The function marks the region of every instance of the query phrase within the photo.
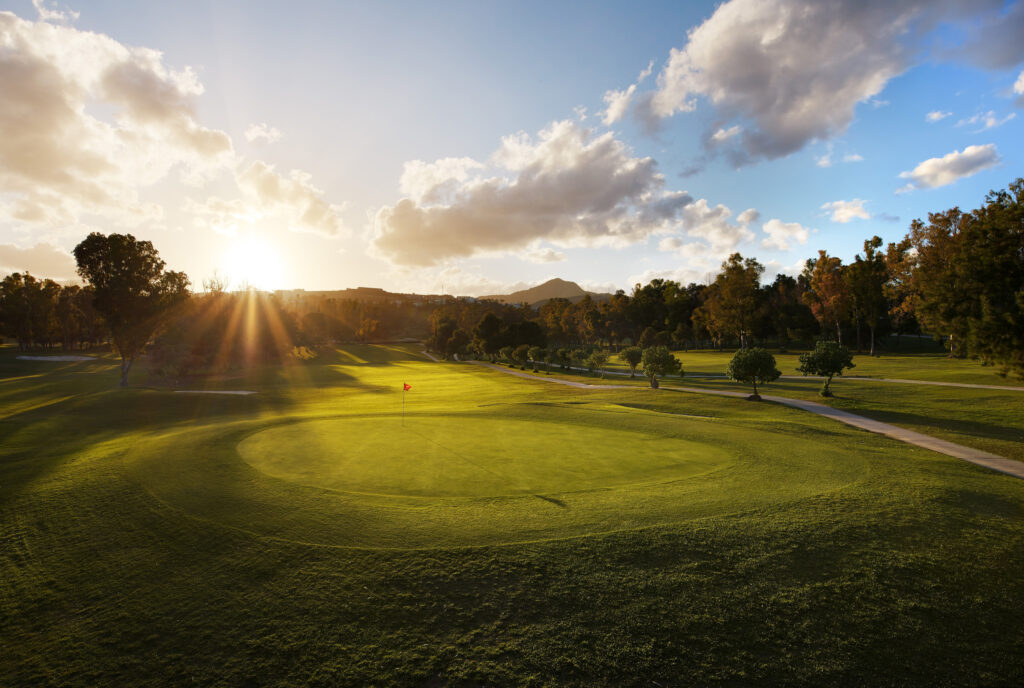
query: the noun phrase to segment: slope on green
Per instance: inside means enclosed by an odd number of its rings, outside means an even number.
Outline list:
[[[1019,685],[1024,679],[1024,582],[1024,482],[774,404],[643,389],[588,391],[514,378],[477,366],[431,363],[411,350],[348,347],[312,362],[209,382],[223,388],[255,388],[260,394],[244,397],[175,394],[164,388],[116,390],[116,375],[99,364],[29,364],[0,349],[0,395],[11,402],[0,428],[0,686],[327,685],[817,685]],[[424,478],[386,449],[375,455],[382,469],[351,463],[365,492],[333,473],[331,457],[344,447],[331,426],[365,423],[401,423],[401,382],[414,385],[406,397],[406,423],[446,422],[445,438],[465,431],[462,450],[502,430],[509,452],[475,452],[469,457],[522,482],[523,493],[461,467],[444,451],[434,457],[453,477]],[[299,445],[313,458],[286,457],[278,477],[268,474],[273,451],[246,462],[239,448],[264,441]],[[606,444],[588,463],[565,448],[564,433]],[[644,443],[687,447],[673,468],[659,452],[643,454]],[[460,486],[461,494],[441,494],[438,485]]]

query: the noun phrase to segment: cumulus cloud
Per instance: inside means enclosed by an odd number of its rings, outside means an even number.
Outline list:
[[[962,151],[954,151],[942,157],[931,158],[917,165],[913,170],[901,172],[900,177],[911,181],[897,192],[902,192],[918,189],[936,188],[950,184],[961,178],[970,176],[1000,163],[1001,159],[994,144],[968,146]]]
[[[1013,91],[1015,94],[1024,95],[1024,70],[1018,76],[1013,87]]]
[[[952,112],[946,111],[935,110],[928,113],[925,118],[927,122],[932,123],[940,121],[952,115]]]
[[[694,110],[702,97],[712,104],[724,118],[742,117],[750,121],[732,154],[738,162],[783,156],[801,149],[811,140],[826,140],[844,131],[852,121],[856,105],[867,101],[878,107],[886,102],[875,98],[892,78],[906,71],[920,53],[917,48],[921,35],[941,20],[962,18],[972,6],[977,13],[979,3],[951,0],[938,7],[927,0],[864,3],[852,0],[823,0],[809,4],[800,0],[731,0],[720,5],[706,21],[689,32],[684,46],[672,50],[666,64],[658,76],[656,92],[638,98],[642,122]],[[980,10],[997,11],[999,3],[987,0]]]
[[[129,225],[154,218],[154,208],[139,202],[137,187],[158,182],[174,165],[195,170],[220,162],[231,153],[230,140],[221,132],[204,128],[195,121],[194,98],[202,90],[190,69],[175,71],[164,67],[159,52],[126,47],[108,37],[42,21],[25,21],[8,12],[0,12],[0,79],[5,87],[0,109],[0,184],[11,201],[6,214],[19,221],[52,224],[73,222],[86,211]],[[111,122],[89,115],[91,106],[99,104],[112,110]]]
[[[141,47],[128,47],[109,37],[58,23],[75,17],[37,1],[41,21],[26,21],[9,12],[0,12],[0,82],[4,87],[0,105],[0,160],[0,217],[24,225],[43,226],[51,233],[58,227],[79,224],[81,215],[91,214],[122,227],[161,221],[163,207],[140,199],[140,191],[164,180],[175,170],[185,184],[200,186],[219,176],[233,178],[244,198],[229,201],[213,198],[204,203],[185,203],[198,225],[229,232],[232,224],[255,213],[281,215],[297,228],[336,234],[340,226],[337,206],[328,204],[303,172],[293,172],[285,178],[260,161],[247,163],[236,154],[227,133],[201,125],[197,113],[197,99],[205,91],[193,68],[170,69],[159,51]],[[255,124],[248,133],[269,140],[280,134],[274,128]]]
[[[988,112],[975,114],[974,116],[960,120],[956,126],[963,126],[981,124],[980,128],[973,132],[976,133],[1001,126],[1016,117],[1016,113],[1010,113],[1002,118],[998,118],[993,110]]]
[[[418,202],[433,203],[441,201],[446,195],[455,190],[475,171],[484,168],[484,164],[465,156],[462,158],[444,158],[429,164],[419,160],[409,161],[404,164],[399,188],[403,194]]]
[[[41,21],[54,22],[71,22],[75,21],[80,17],[79,12],[70,10],[69,8],[59,9],[56,2],[51,2],[48,8],[45,0],[32,0],[32,3],[37,12],[38,17]]]
[[[329,236],[339,234],[344,228],[341,216],[343,206],[331,204],[324,200],[322,191],[313,185],[310,174],[294,169],[287,176],[277,173],[273,166],[256,160],[238,174],[237,181],[240,188],[262,212],[279,216],[285,220],[293,230],[312,232]]]
[[[856,153],[849,154],[845,154],[843,157],[843,163],[852,163],[861,162],[865,159],[862,156]]]
[[[604,125],[608,126],[621,119],[626,113],[639,85],[652,73],[655,60],[651,60],[647,67],[641,71],[635,83],[623,90],[607,90],[603,97],[606,107],[601,119]]]
[[[409,196],[376,212],[373,245],[380,254],[398,264],[428,266],[450,259],[485,253],[516,251],[542,240],[560,246],[629,245],[655,234],[666,234],[685,226],[706,207],[683,191],[668,191],[652,157],[634,157],[631,150],[610,132],[599,135],[569,120],[552,123],[535,137],[522,133],[505,137],[489,161],[490,176],[474,163],[407,166],[402,176]],[[430,184],[412,184],[426,168],[443,171],[429,178],[445,178],[445,194],[432,194]]]
[[[748,225],[757,222],[760,218],[760,214],[755,208],[749,208],[738,215],[737,220],[741,225]]]
[[[609,126],[622,118],[628,110],[629,105],[638,85],[633,84],[624,90],[609,90],[604,94],[603,99],[607,107],[602,117],[602,123]]]
[[[1024,3],[1019,1],[1006,4],[995,2],[995,11],[982,15],[979,20],[973,21],[967,26],[967,39],[958,47],[948,51],[952,57],[962,57],[976,65],[989,69],[1007,69],[1015,67],[1024,61],[1024,41],[1020,40],[1024,33]]]
[[[816,166],[824,168],[831,167],[832,163],[831,157],[832,153],[830,151],[825,154],[821,156],[815,156],[815,162]]]
[[[29,272],[40,278],[48,278],[61,281],[77,279],[75,259],[66,251],[49,243],[40,243],[28,248],[23,248],[10,244],[0,244],[0,276],[16,272]]]
[[[252,142],[262,141],[269,144],[279,141],[282,135],[280,130],[265,123],[254,123],[249,125],[244,134],[247,141]]]
[[[821,210],[831,211],[831,221],[839,223],[847,223],[854,219],[869,219],[870,215],[864,208],[865,200],[856,198],[849,201],[841,200],[826,203],[821,206]]]
[[[557,251],[549,247],[534,246],[518,255],[528,262],[539,263],[564,262],[567,258],[565,253]]]
[[[720,143],[724,142],[740,133],[741,128],[738,124],[727,129],[720,128],[711,136],[711,140],[716,143]]]
[[[781,250],[789,250],[793,241],[799,244],[806,244],[808,236],[808,229],[796,222],[786,223],[774,218],[762,225],[762,231],[768,235],[762,242],[763,247]]]

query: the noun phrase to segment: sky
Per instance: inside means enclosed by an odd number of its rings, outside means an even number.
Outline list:
[[[152,242],[170,269],[186,271],[196,289],[215,277],[237,288],[329,290],[365,286],[403,292],[473,295],[507,292],[559,276],[596,291],[629,290],[654,278],[706,282],[733,251],[760,260],[767,279],[796,272],[821,249],[850,262],[872,235],[897,242],[915,218],[956,206],[971,210],[1024,172],[1024,3],[980,0],[729,0],[725,2],[436,2],[81,2],[0,1],[0,275],[23,270],[64,281],[76,277],[71,249],[90,232],[127,233]]]

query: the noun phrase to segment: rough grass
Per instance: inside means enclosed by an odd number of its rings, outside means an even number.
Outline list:
[[[638,389],[592,392],[516,379],[472,365],[432,364],[404,350],[355,347],[305,364],[215,382],[225,388],[256,387],[261,394],[249,397],[175,395],[161,389],[116,390],[116,374],[101,364],[31,364],[0,355],[0,620],[0,685],[64,685],[626,685],[1019,684],[1024,678],[1024,581],[1024,482],[775,405]],[[407,397],[407,422],[444,422],[464,432],[460,454],[497,428],[521,435],[540,425],[562,426],[573,439],[591,434],[605,445],[591,474],[563,436],[544,435],[469,457],[522,483],[522,494],[490,478],[453,496],[436,493],[444,479],[416,477],[417,465],[383,449],[376,456],[394,470],[386,494],[353,491],[314,447],[344,451],[329,425],[400,419],[401,381],[414,385]],[[292,457],[277,477],[243,460],[236,445],[302,426],[310,467]],[[387,481],[387,473],[347,458],[360,481]],[[644,455],[642,443],[683,447],[672,469],[659,451]],[[431,459],[453,471],[454,458],[440,452]]]

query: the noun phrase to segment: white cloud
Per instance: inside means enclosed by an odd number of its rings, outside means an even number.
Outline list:
[[[832,163],[831,157],[832,153],[830,151],[825,154],[821,156],[815,156],[815,162],[816,166],[820,167],[825,168],[831,167]]]
[[[464,296],[479,296],[497,294],[506,294],[525,289],[536,285],[525,282],[510,283],[496,280],[488,276],[479,267],[471,266],[466,268],[454,265],[449,265],[442,268],[424,268],[396,267],[389,271],[388,277],[391,282],[403,284],[410,292],[422,294],[446,294]]]
[[[446,158],[429,163],[418,160],[409,161],[404,164],[400,184],[400,189],[402,193],[418,202],[434,203],[439,201],[469,178],[470,174],[477,170],[485,168],[483,164],[471,158]]]
[[[994,144],[968,146],[962,151],[954,151],[942,157],[932,158],[921,163],[912,170],[902,172],[899,177],[911,180],[900,192],[916,189],[936,188],[950,184],[961,178],[970,176],[976,173],[999,164],[1001,160]]]
[[[720,128],[710,137],[714,142],[719,143],[724,142],[740,133],[741,128],[738,124],[727,129]]]
[[[244,134],[247,141],[252,142],[261,141],[269,144],[279,141],[282,135],[280,130],[265,123],[254,123],[249,125]]]
[[[980,124],[981,128],[974,131],[976,133],[1001,126],[1016,117],[1016,113],[1011,112],[1001,119],[997,117],[993,110],[985,113],[979,113],[969,118],[963,119],[958,122],[956,126],[962,126]]]
[[[748,225],[758,221],[760,218],[760,214],[755,208],[749,208],[738,215],[737,220],[741,225]]]
[[[695,202],[686,192],[664,190],[665,182],[652,158],[634,158],[630,149],[610,132],[599,135],[568,120],[552,123],[535,138],[523,133],[504,137],[498,150],[490,157],[493,175],[487,176],[473,165],[456,167],[467,176],[452,183],[444,194],[404,198],[394,205],[381,208],[374,219],[374,249],[397,264],[429,266],[448,259],[478,254],[516,251],[542,240],[560,246],[625,246],[655,235],[692,227],[711,236],[726,233],[727,222],[703,224],[705,209],[713,215],[719,210],[707,208],[706,201]]]
[[[51,7],[47,7],[46,0],[32,0],[32,3],[38,14],[38,18],[42,21],[63,23],[64,22],[74,22],[79,18],[80,14],[67,8],[63,10],[57,9],[57,2],[50,2]]]
[[[865,200],[856,198],[849,201],[842,200],[826,203],[821,206],[821,210],[831,211],[831,221],[839,223],[847,223],[854,219],[870,219],[870,214],[865,210],[864,206]]]
[[[696,108],[696,97],[703,96],[727,115],[738,114],[752,120],[755,126],[743,134],[744,153],[754,157],[776,157],[796,151],[813,139],[825,139],[844,130],[852,119],[855,105],[876,96],[891,78],[905,70],[909,63],[900,39],[917,11],[884,4],[844,4],[838,1],[807,3],[790,0],[732,0],[719,6],[710,18],[690,32],[685,47],[671,50],[670,60],[658,76],[658,89],[649,103],[653,114],[659,118]]]
[[[847,130],[859,102],[878,107],[887,103],[877,97],[891,79],[904,72],[927,51],[919,50],[920,38],[942,21],[995,14],[1001,5],[993,0],[981,7],[966,0],[950,0],[938,6],[928,0],[865,3],[854,0],[730,0],[718,6],[706,21],[689,31],[684,46],[672,50],[657,79],[657,91],[639,96],[641,120],[646,123],[695,109],[699,99],[706,99],[723,118],[743,117],[751,122],[730,152],[738,163],[760,158],[776,158],[799,150],[812,140],[827,140]]]
[[[10,244],[0,244],[0,276],[15,272],[29,272],[39,278],[48,278],[60,281],[77,279],[76,264],[70,253],[54,245],[45,243],[40,243],[28,248],[23,248]]]
[[[772,218],[762,226],[762,231],[769,236],[762,241],[762,246],[780,250],[789,250],[793,241],[799,244],[806,244],[809,231],[797,222],[785,223],[778,219]]]
[[[142,48],[128,48],[105,36],[47,22],[27,22],[8,12],[0,12],[0,69],[4,86],[3,105],[0,109],[0,183],[10,203],[7,213],[16,221],[50,226],[75,223],[83,213],[93,213],[117,224],[130,225],[151,220],[159,210],[139,200],[138,189],[158,182],[174,167],[197,174],[203,169],[222,165],[233,156],[230,140],[223,132],[204,128],[196,121],[194,99],[202,90],[190,68],[174,72],[164,65],[160,53]],[[108,121],[89,113],[96,104],[113,113]]]
[[[844,163],[852,163],[861,162],[865,159],[862,156],[856,153],[853,153],[844,155],[843,160]]]
[[[650,76],[653,70],[654,65],[655,61],[651,60],[646,68],[640,72],[638,76],[637,83],[642,83],[646,78]]]
[[[928,113],[925,118],[927,122],[932,123],[940,121],[952,115],[952,112],[946,111],[935,110]]]
[[[344,207],[331,204],[324,200],[322,191],[313,185],[309,174],[295,169],[286,176],[277,173],[273,166],[257,160],[238,173],[236,179],[240,189],[262,213],[276,215],[288,223],[290,229],[311,232],[329,236],[342,233],[344,229],[341,213]]]
[[[549,247],[534,246],[520,254],[521,258],[529,262],[536,263],[564,262],[567,258],[566,254],[555,250]]]
[[[1017,94],[1024,95],[1024,70],[1018,76],[1016,81],[1013,87],[1013,92]]]
[[[722,259],[693,258],[688,266],[675,268],[661,269],[648,269],[638,274],[631,275],[628,279],[629,284],[633,285],[637,284],[644,285],[655,279],[672,280],[684,285],[692,283],[709,284],[714,281],[715,276],[720,268]]]
[[[602,119],[602,123],[609,126],[622,118],[628,110],[629,105],[638,85],[632,84],[626,89],[621,91],[617,90],[609,90],[604,94],[603,99],[607,106]]]
[[[43,228],[51,235],[62,227],[81,225],[81,216],[91,214],[108,225],[130,227],[162,220],[163,207],[140,199],[140,192],[167,179],[174,170],[182,183],[199,186],[224,175],[235,180],[249,207],[229,209],[224,205],[243,202],[214,199],[203,204],[185,204],[195,211],[195,222],[229,232],[228,221],[256,213],[281,215],[298,228],[330,232],[340,227],[336,206],[328,205],[303,172],[293,172],[285,179],[261,161],[243,162],[226,133],[203,126],[197,116],[197,99],[205,91],[193,68],[168,68],[161,52],[143,47],[128,47],[107,36],[55,23],[75,17],[36,3],[43,21],[26,21],[9,12],[0,12],[0,78],[4,90],[0,106],[0,175],[0,216],[23,228]],[[270,140],[280,132],[264,125],[256,125],[249,130]]]

